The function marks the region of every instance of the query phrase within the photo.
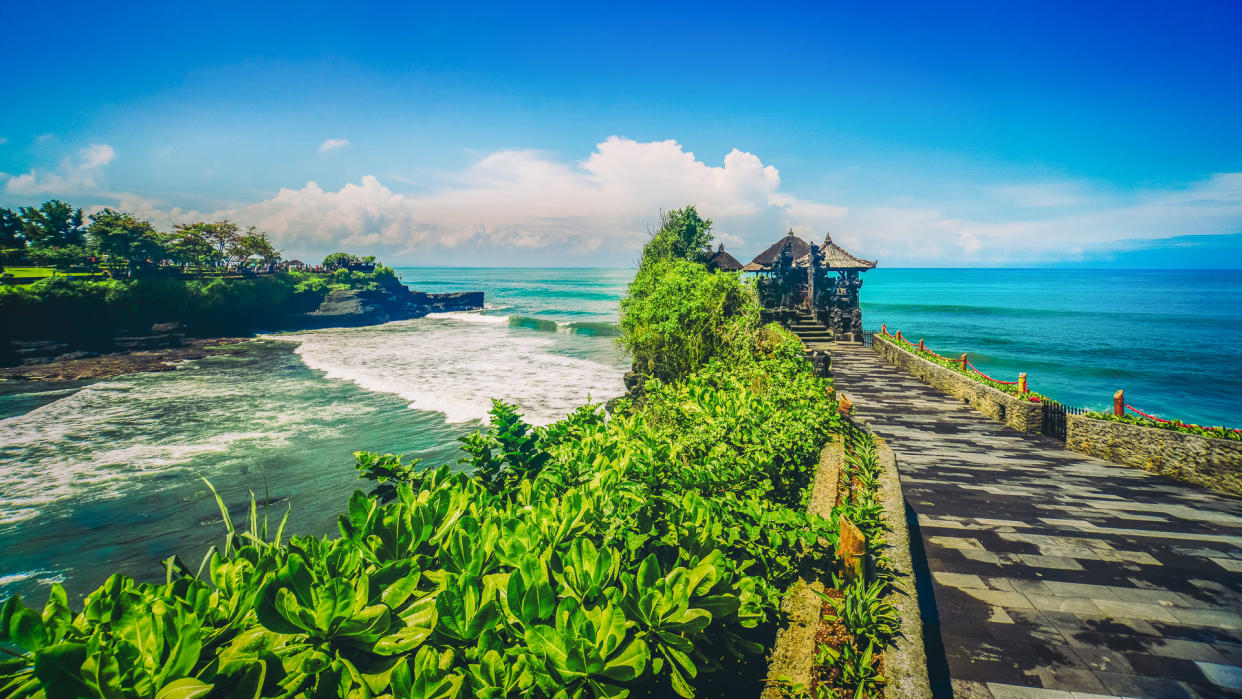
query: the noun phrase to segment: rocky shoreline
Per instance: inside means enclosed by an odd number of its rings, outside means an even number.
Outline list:
[[[173,370],[178,362],[218,355],[235,354],[245,351],[245,344],[254,338],[185,338],[179,346],[115,352],[86,357],[80,352],[48,358],[41,361],[0,368],[0,380],[59,381],[77,381],[108,378],[129,374]]]
[[[61,341],[10,341],[0,351],[10,366],[0,366],[0,380],[77,381],[108,378],[127,374],[169,370],[182,361],[243,352],[253,337],[221,336],[198,337],[180,323],[157,323],[139,334],[113,337],[103,345],[80,347]],[[414,291],[399,285],[381,290],[341,290],[331,292],[316,310],[277,319],[267,325],[267,329],[291,331],[336,327],[356,327],[416,318],[439,312],[482,310],[483,292],[465,292],[434,294]]]

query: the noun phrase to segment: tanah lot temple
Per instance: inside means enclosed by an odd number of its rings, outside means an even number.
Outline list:
[[[757,255],[750,263],[742,265],[721,246],[707,258],[709,268],[730,271],[737,270],[758,275],[758,290],[766,321],[774,320],[789,326],[811,322],[823,327],[831,340],[863,342],[862,316],[859,304],[860,274],[875,267],[877,263],[856,257],[833,242],[830,234],[826,234],[822,245],[809,243],[798,237],[790,230],[788,234]]]

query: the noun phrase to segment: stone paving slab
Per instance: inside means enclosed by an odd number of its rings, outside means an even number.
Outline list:
[[[835,343],[829,349],[835,385],[896,452],[906,500],[916,515],[937,613],[925,616],[926,634],[940,638],[947,675],[937,695],[999,699],[1014,697],[1242,697],[1242,498],[1205,490],[1067,451],[1051,439],[1015,431],[930,388],[863,346]]]

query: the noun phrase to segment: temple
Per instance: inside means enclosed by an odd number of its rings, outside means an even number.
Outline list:
[[[759,296],[767,318],[787,322],[808,314],[830,332],[834,340],[862,342],[862,318],[859,303],[860,273],[875,267],[877,263],[856,257],[832,242],[830,234],[826,235],[822,246],[809,243],[796,236],[790,231],[787,235],[759,254],[748,264],[742,267],[743,271],[756,273],[759,277]]]
[[[743,269],[742,264],[733,256],[724,250],[724,245],[720,244],[715,252],[710,252],[707,257],[705,263],[708,268],[713,271],[739,271]]]

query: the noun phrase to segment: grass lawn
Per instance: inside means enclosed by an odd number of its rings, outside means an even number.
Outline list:
[[[95,276],[95,273],[58,271],[51,267],[5,266],[0,270],[0,274],[12,274],[14,278],[20,279],[22,283],[32,283],[53,275],[60,276],[88,277]]]

